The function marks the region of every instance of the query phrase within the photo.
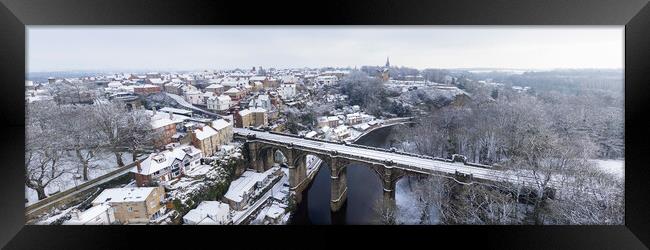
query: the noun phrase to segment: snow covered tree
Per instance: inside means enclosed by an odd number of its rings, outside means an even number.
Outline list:
[[[124,134],[122,137],[121,145],[129,150],[132,155],[132,161],[136,161],[141,154],[153,150],[154,143],[161,135],[153,130],[151,126],[151,116],[147,114],[144,110],[134,110],[124,114],[126,124]]]
[[[63,174],[67,172],[62,161],[65,150],[64,145],[62,145],[62,133],[56,130],[52,122],[58,118],[57,113],[52,111],[49,107],[53,107],[54,103],[47,101],[30,103],[27,107],[27,112],[25,150],[25,185],[30,188],[36,191],[39,200],[46,198],[47,196],[45,189],[54,181],[60,178]]]
[[[126,108],[120,102],[100,102],[94,105],[93,104],[92,112],[89,117],[92,123],[96,126],[96,130],[104,148],[108,149],[115,155],[118,166],[124,166],[121,149],[122,143],[125,139],[124,136],[127,129],[127,124],[125,121]]]
[[[377,115],[381,113],[382,109],[382,105],[388,105],[387,96],[385,92],[385,88],[381,80],[369,76],[363,72],[359,71],[352,71],[351,73],[342,79],[340,85],[341,93],[349,96],[349,105],[359,105],[361,106],[370,113]]]
[[[90,160],[96,158],[97,154],[101,149],[101,140],[95,132],[95,125],[87,118],[91,115],[92,107],[88,105],[61,105],[52,109],[57,110],[59,115],[56,120],[55,129],[63,134],[62,142],[66,150],[74,151],[77,159],[77,163],[81,168],[82,176],[84,181],[89,180],[89,169],[93,167]]]

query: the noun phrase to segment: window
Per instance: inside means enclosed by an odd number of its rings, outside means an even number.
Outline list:
[[[127,211],[128,209],[128,212],[132,212],[133,210],[133,208],[132,207],[128,207]]]

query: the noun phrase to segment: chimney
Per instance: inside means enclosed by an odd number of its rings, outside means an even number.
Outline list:
[[[169,113],[169,119],[172,120],[173,120],[173,114],[170,110],[168,113]]]
[[[136,163],[136,167],[139,174],[140,172],[141,174],[142,170],[140,161],[137,161]]]

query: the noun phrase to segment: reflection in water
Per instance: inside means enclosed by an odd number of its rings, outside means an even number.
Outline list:
[[[330,209],[330,169],[324,162],[315,178],[305,192],[303,192],[303,199],[292,217],[291,224],[314,224],[318,225],[329,224],[374,224],[377,214],[374,209],[375,204],[382,196],[382,190],[381,181],[377,175],[369,168],[365,166],[354,164],[350,164],[347,168],[347,179],[348,189],[347,200],[344,206],[336,213],[332,213]],[[356,142],[358,144],[370,146],[387,148],[391,147],[391,136],[393,127],[386,127],[372,132]]]

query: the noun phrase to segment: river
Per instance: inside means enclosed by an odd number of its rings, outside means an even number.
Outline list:
[[[310,186],[303,193],[303,198],[293,215],[290,224],[305,225],[350,224],[376,224],[377,213],[374,208],[377,201],[382,198],[382,187],[380,178],[369,168],[362,165],[352,164],[347,167],[347,178],[348,190],[346,203],[338,212],[332,213],[330,209],[330,169],[324,162]],[[389,148],[398,143],[394,137],[396,129],[408,129],[408,125],[397,125],[376,130],[357,140],[356,144],[376,147]],[[409,194],[409,178],[404,178],[397,183],[396,202],[403,212],[410,213],[414,211],[408,211],[413,199]],[[408,218],[403,218],[405,222],[409,224]]]

